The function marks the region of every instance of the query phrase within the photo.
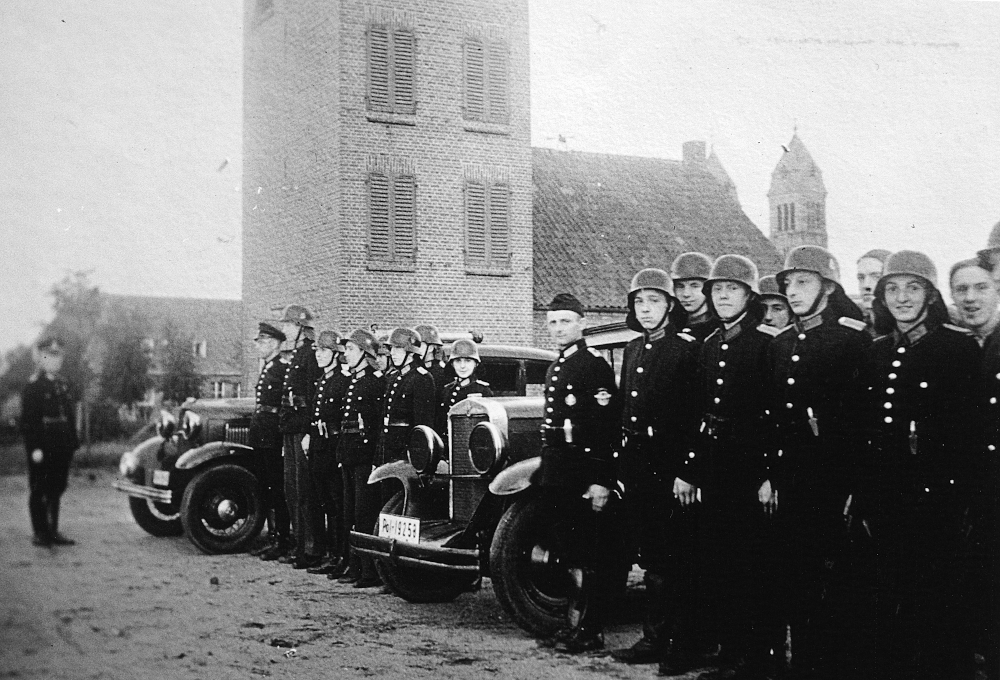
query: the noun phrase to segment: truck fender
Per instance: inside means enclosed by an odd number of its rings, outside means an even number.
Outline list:
[[[499,496],[512,495],[523,491],[532,485],[532,477],[541,464],[541,458],[537,456],[516,463],[503,470],[490,482],[489,487],[490,492]]]
[[[243,454],[247,454],[253,451],[252,447],[230,442],[214,441],[197,448],[187,451],[178,458],[175,464],[175,468],[185,470],[193,469],[213,460]]]

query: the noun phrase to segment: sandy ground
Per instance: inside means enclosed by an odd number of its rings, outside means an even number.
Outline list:
[[[0,678],[210,678],[214,680],[254,678],[364,678],[382,676],[417,678],[655,678],[656,666],[627,667],[602,656],[570,657],[542,649],[503,614],[487,580],[482,590],[442,605],[415,605],[376,590],[361,590],[243,555],[211,557],[202,554],[185,538],[155,538],[142,531],[131,518],[125,497],[109,487],[115,476],[106,470],[76,470],[63,503],[63,532],[79,541],[77,546],[48,549],[31,545],[25,476],[0,476]],[[608,647],[623,646],[636,640],[641,628],[636,620],[615,624],[608,632]]]

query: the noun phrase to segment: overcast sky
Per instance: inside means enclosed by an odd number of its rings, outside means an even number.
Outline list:
[[[797,123],[799,135],[822,170],[828,192],[827,219],[831,247],[851,279],[855,257],[872,247],[925,249],[943,269],[983,246],[991,226],[1000,219],[1000,2],[769,2],[538,0],[530,3],[533,145],[679,159],[682,142],[701,138],[711,143],[735,182],[745,212],[767,234],[769,177]],[[236,297],[240,295],[241,2],[5,0],[0,8],[0,125],[6,147],[0,155],[0,235],[7,255],[0,270],[0,350],[32,338],[49,311],[48,289],[69,269],[91,269],[103,290],[134,294]]]

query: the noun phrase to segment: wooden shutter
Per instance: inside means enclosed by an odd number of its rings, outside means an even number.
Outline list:
[[[469,120],[482,120],[484,116],[485,102],[485,58],[483,42],[476,38],[466,38],[465,46],[465,118]]]
[[[384,26],[370,26],[368,32],[368,109],[378,111],[390,111],[390,60],[389,29]]]
[[[492,122],[505,124],[508,120],[508,52],[507,47],[502,41],[491,41],[489,44],[487,104],[489,113],[487,118]]]
[[[392,260],[413,260],[415,255],[415,197],[416,187],[414,177],[410,176],[396,176],[393,183],[392,244]]]
[[[389,178],[383,173],[371,173],[369,177],[369,258],[375,260],[386,260],[390,258],[391,252],[390,227],[390,209]]]
[[[393,30],[392,84],[393,98],[393,111],[397,113],[414,113],[415,109],[414,81],[415,77],[415,42],[414,35],[411,31],[399,30]]]
[[[489,265],[498,268],[506,268],[509,263],[509,214],[510,192],[508,184],[495,184],[490,186],[489,193]]]
[[[487,265],[487,228],[486,205],[486,187],[482,182],[470,181],[466,185],[465,197],[466,217],[466,256],[468,265],[482,267]]]

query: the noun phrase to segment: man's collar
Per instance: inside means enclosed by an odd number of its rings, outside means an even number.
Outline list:
[[[563,348],[560,352],[560,357],[567,358],[571,356],[577,351],[586,347],[586,342],[584,338],[580,338],[580,339],[568,346]]]
[[[667,325],[665,324],[651,331],[644,331],[647,342],[654,342],[660,340],[666,336]]]
[[[800,332],[806,332],[814,329],[822,325],[824,320],[822,312],[819,312],[810,317],[803,319],[798,319],[795,324],[797,328]]]
[[[981,327],[978,331],[974,331],[975,338],[983,345],[988,338],[993,335],[996,330],[1000,327],[1000,307],[998,307],[988,322]]]
[[[894,329],[893,334],[895,341],[895,346],[906,346],[915,344],[929,333],[931,329],[928,326],[926,319],[904,333],[901,333],[898,328]]]
[[[746,312],[743,312],[731,325],[727,324],[723,324],[722,331],[722,341],[729,341],[738,336],[742,331],[743,327],[743,323],[746,318]]]
[[[710,317],[710,311],[708,308],[707,303],[702,309],[702,311],[694,314],[689,315],[688,320],[689,325],[692,325],[706,322]]]

